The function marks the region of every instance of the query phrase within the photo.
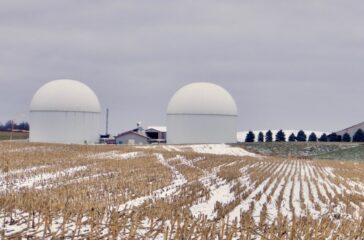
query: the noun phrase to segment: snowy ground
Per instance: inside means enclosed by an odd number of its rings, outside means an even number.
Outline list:
[[[191,149],[195,152],[197,153],[206,154],[225,155],[234,156],[238,156],[242,157],[247,156],[255,157],[257,155],[253,153],[251,153],[241,148],[237,147],[233,147],[226,144],[197,144],[195,145],[174,145],[164,146],[163,148],[168,151],[175,151],[180,152],[187,151]]]
[[[95,236],[109,237],[116,236],[120,239],[129,237],[148,236],[147,239],[165,239],[166,233],[169,239],[177,238],[180,227],[187,226],[191,234],[197,238],[206,226],[215,226],[217,233],[222,220],[228,224],[244,221],[241,216],[251,216],[255,236],[259,239],[265,227],[277,224],[283,219],[289,226],[296,219],[310,219],[319,227],[323,218],[328,218],[334,225],[327,232],[329,237],[340,227],[341,221],[354,227],[362,220],[364,209],[364,164],[356,162],[352,163],[316,161],[263,157],[248,152],[244,149],[223,144],[207,144],[205,145],[187,145],[136,147],[125,152],[120,149],[91,150],[85,149],[64,151],[64,155],[60,154],[49,155],[50,161],[43,160],[52,147],[46,146],[33,147],[34,159],[39,167],[21,167],[24,161],[21,149],[29,152],[30,147],[19,145],[3,153],[4,159],[14,158],[14,168],[7,166],[8,162],[2,159],[0,175],[0,202],[7,204],[0,211],[0,237],[22,237],[33,236],[50,239],[55,236],[75,237],[80,239]],[[79,206],[77,201],[82,201],[83,210],[78,208],[65,215],[65,205]],[[54,194],[64,195],[65,188],[69,197],[63,203],[61,198],[50,200]],[[41,203],[48,206],[48,212],[36,205]],[[241,237],[242,231],[230,233],[237,238]],[[59,168],[60,161],[64,161],[67,167]],[[96,216],[93,208],[100,209]],[[80,199],[72,203],[72,198]],[[32,200],[23,201],[27,197]]]

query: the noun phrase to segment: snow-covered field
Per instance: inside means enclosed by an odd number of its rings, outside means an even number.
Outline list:
[[[251,153],[241,148],[237,147],[233,147],[226,144],[197,144],[195,145],[174,145],[164,146],[163,148],[168,151],[175,151],[180,152],[187,151],[191,149],[193,150],[193,152],[204,154],[224,155],[235,156],[242,156],[240,157],[249,156],[253,157],[257,155],[253,153]]]
[[[336,236],[343,238],[361,233],[364,213],[364,164],[359,162],[313,161],[270,157],[252,154],[244,149],[223,144],[203,145],[168,145],[136,147],[96,146],[29,145],[24,143],[0,143],[0,238],[70,238],[81,239],[85,238],[148,239],[236,239],[250,237],[260,239],[332,238]]]

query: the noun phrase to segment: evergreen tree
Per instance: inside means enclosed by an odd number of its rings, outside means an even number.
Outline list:
[[[16,129],[25,131],[29,131],[29,124],[27,122],[23,122],[19,124],[16,126]]]
[[[313,132],[312,132],[309,137],[308,141],[311,142],[317,142],[317,137],[315,133]]]
[[[30,127],[28,122],[24,121],[18,124],[12,120],[8,120],[4,126],[1,122],[0,125],[0,131],[5,131],[18,130],[29,131]]]
[[[322,135],[319,139],[320,142],[327,142],[328,140],[328,138],[326,134],[325,133],[323,134]]]
[[[299,142],[305,142],[307,139],[307,137],[304,131],[302,130],[300,130],[297,135],[296,140]]]
[[[296,137],[294,133],[292,133],[289,137],[288,141],[291,142],[295,142],[296,141]]]
[[[276,137],[276,142],[284,142],[286,141],[286,137],[284,132],[282,131],[284,130],[281,130],[277,132]]]
[[[345,133],[342,138],[342,141],[345,142],[351,142],[351,138],[350,134],[346,133]]]
[[[356,133],[354,134],[353,138],[353,142],[364,142],[364,131],[362,129],[358,129]]]
[[[10,120],[6,122],[5,127],[6,131],[10,131],[14,129],[15,129],[15,127],[16,123],[14,121]]]
[[[272,142],[273,140],[273,135],[271,130],[270,130],[266,133],[265,140],[267,142]]]
[[[258,142],[264,142],[264,134],[261,132],[259,132],[258,137]]]
[[[335,133],[332,133],[328,135],[328,141],[331,142],[339,142],[340,140],[339,136]]]
[[[250,130],[246,136],[245,142],[254,142],[255,140],[255,134],[251,131]]]

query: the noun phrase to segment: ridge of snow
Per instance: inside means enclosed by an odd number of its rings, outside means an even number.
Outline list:
[[[249,152],[241,148],[237,147],[233,147],[226,144],[202,144],[198,145],[190,145],[189,147],[193,149],[196,153],[201,153],[210,154],[221,155],[240,156],[245,156],[256,157],[256,154],[252,153]]]
[[[109,151],[111,152],[106,152],[94,154],[89,156],[88,158],[95,159],[107,159],[122,160],[126,160],[135,158],[141,155],[139,152],[119,153],[121,152],[115,151]]]
[[[4,191],[8,188],[12,189],[13,190],[19,190],[23,188],[30,188],[35,187],[36,189],[40,189],[44,187],[41,185],[37,186],[37,184],[44,182],[48,180],[69,175],[72,175],[78,172],[86,170],[89,167],[85,166],[76,166],[78,167],[73,167],[62,171],[58,171],[53,173],[43,173],[32,176],[27,178],[19,179],[15,181],[8,183],[5,182],[5,179],[0,178],[0,192]]]
[[[118,207],[118,211],[122,211],[128,208],[131,209],[129,208],[137,207],[141,205],[146,201],[152,199],[158,199],[165,198],[169,196],[171,196],[177,192],[179,187],[186,183],[187,183],[187,179],[173,166],[169,164],[167,160],[164,158],[162,154],[155,154],[155,156],[160,163],[165,166],[169,168],[172,172],[172,180],[171,184],[167,186],[160,189],[158,189],[147,195],[134,199],[130,200],[123,204],[119,206]]]

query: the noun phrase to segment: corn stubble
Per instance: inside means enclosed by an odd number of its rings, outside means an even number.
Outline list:
[[[0,143],[0,238],[59,239],[105,238],[110,239],[327,239],[364,239],[364,164],[356,162],[318,161],[268,157],[251,157],[221,156],[195,153],[191,150],[182,152],[167,151],[161,147],[146,148],[109,146],[72,146],[43,144]],[[231,198],[212,203],[213,217],[208,212],[197,215],[190,210],[192,206],[207,202],[225,184],[229,186]],[[101,156],[118,153],[123,154],[133,152],[140,153],[131,159],[121,159]],[[173,184],[174,170],[184,177],[185,181],[182,185]],[[155,155],[161,153],[168,165],[162,164]]]

